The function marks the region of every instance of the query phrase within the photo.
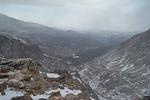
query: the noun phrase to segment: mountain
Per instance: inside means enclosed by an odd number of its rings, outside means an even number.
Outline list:
[[[62,30],[50,27],[49,27],[34,23],[26,22],[12,18],[2,14],[0,14],[0,32],[2,32],[7,33],[24,41],[29,44],[36,45],[38,45],[42,52],[44,52],[46,55],[56,57],[60,57],[64,59],[68,59],[68,58],[72,57],[73,54],[80,56],[80,61],[86,62],[96,57],[104,54],[112,48],[114,47],[114,45],[119,43],[122,42],[124,37],[112,38],[106,38],[107,36],[107,34],[105,38],[100,35],[92,34],[94,35],[88,35],[85,33],[69,30]],[[88,54],[90,53],[88,52],[94,52],[98,54],[95,57],[95,54],[90,57]],[[111,41],[106,43],[107,39]],[[87,58],[86,60],[83,58]]]
[[[1,25],[5,27],[1,27],[0,32],[0,94],[1,92],[0,99],[10,100],[8,99],[15,100],[31,100],[44,99],[53,100],[57,98],[64,100],[78,100],[80,99],[89,100],[93,99],[98,100],[97,96],[95,94],[89,86],[89,85],[84,83],[77,72],[71,72],[67,70],[68,68],[64,64],[61,58],[50,56],[43,52],[36,43],[32,42],[33,38],[32,37],[26,38],[25,36],[29,36],[28,35],[28,33],[26,33],[24,37],[22,33],[23,38],[19,37],[21,33],[18,33],[18,29],[19,31],[25,28],[21,26],[25,23],[15,19],[2,15],[1,20],[2,21],[7,21],[4,23],[0,23]],[[50,35],[45,35],[44,39],[45,38]],[[33,37],[36,33],[33,36],[33,33],[30,33]],[[45,28],[41,31],[44,32]],[[29,25],[26,25],[32,29]],[[47,73],[49,72],[54,72],[52,73]],[[18,27],[16,26],[19,25]],[[30,32],[32,31],[27,31]],[[37,62],[39,63],[34,63]]]
[[[64,67],[65,65],[65,64],[61,58],[49,56],[47,55],[43,52],[41,50],[38,45],[34,45],[26,43],[27,42],[19,38],[13,36],[8,33],[2,32],[0,32],[0,57],[9,58],[9,59],[12,58],[12,59],[19,58],[32,58],[36,61],[37,61],[43,66],[42,69],[47,71],[51,70],[49,71],[59,70],[57,69],[66,70],[68,69],[68,67]]]
[[[147,31],[136,35],[121,44],[116,48],[104,55],[95,59],[92,61],[81,66],[80,70],[78,70],[82,78],[86,82],[94,89],[101,100],[138,100],[144,96],[150,96],[150,89],[149,85],[150,81],[150,60],[149,62],[150,56],[150,30]]]
[[[70,30],[66,31],[53,28],[41,25],[34,23],[26,22],[19,20],[0,14],[0,56],[6,58],[12,58],[16,65],[16,59],[21,58],[32,58],[37,61],[42,65],[41,69],[47,72],[44,73],[53,72],[61,72],[61,74],[67,72],[67,79],[63,79],[63,81],[59,81],[57,84],[58,79],[50,80],[53,84],[58,86],[58,83],[61,85],[66,86],[66,82],[64,80],[68,80],[68,76],[70,78],[68,83],[70,88],[72,88],[80,83],[72,84],[72,80],[74,83],[74,78],[79,81],[82,81],[84,86],[80,87],[89,95],[92,95],[92,97],[97,97],[94,99],[98,100],[97,95],[98,95],[100,100],[125,99],[132,98],[131,94],[134,98],[138,96],[143,96],[142,91],[143,89],[144,93],[147,87],[146,81],[148,84],[147,76],[148,70],[142,66],[146,66],[147,69],[147,65],[143,65],[148,61],[147,55],[148,57],[149,51],[148,53],[149,48],[147,48],[148,36],[145,36],[143,40],[138,38],[144,36],[142,35],[150,32],[148,31],[142,34],[137,35],[122,44],[117,48],[111,51],[110,50],[126,38],[122,37],[117,37],[113,36],[105,39],[99,35],[95,35],[93,36]],[[6,67],[6,69],[11,67],[15,65],[9,63],[13,60],[6,62],[6,66],[2,64],[1,68]],[[48,83],[40,74],[36,74],[37,76],[44,79],[42,84],[42,86]],[[140,77],[141,73],[146,73],[146,78]],[[72,76],[72,71],[76,72],[78,77]],[[56,95],[61,98],[65,98],[58,93],[54,93],[56,97]],[[79,65],[86,61],[91,61],[90,62],[80,66]],[[88,92],[93,90],[92,89],[96,91],[96,96],[93,91],[92,94]],[[139,57],[141,58],[141,62],[136,62]],[[81,98],[87,97],[84,95],[80,95]],[[89,100],[90,96],[86,96],[89,98],[84,100]],[[99,57],[92,61],[95,57]],[[142,48],[139,48],[139,43]],[[39,79],[36,77],[31,77],[34,78]],[[111,41],[105,42],[108,40],[107,39]],[[109,53],[106,52],[110,51]],[[136,67],[133,69],[131,68]],[[83,83],[82,78],[84,81]],[[144,54],[143,50],[144,48]],[[141,68],[141,70],[138,69]],[[53,74],[50,75],[53,76]]]
[[[65,31],[41,25],[33,23],[25,22],[0,14],[0,31],[3,32],[10,33],[10,34],[22,39],[30,43],[38,45],[41,49],[42,50],[48,54],[51,55],[64,57],[68,56],[72,56],[73,52],[75,52],[79,49],[86,48],[92,48],[97,47],[102,44],[101,43],[95,40],[92,40],[91,38],[81,34],[81,33],[74,31],[70,31],[72,30]]]

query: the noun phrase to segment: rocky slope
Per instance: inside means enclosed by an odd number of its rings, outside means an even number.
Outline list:
[[[21,57],[19,58],[24,58],[28,57],[36,59],[36,60],[43,57],[43,54],[37,45],[28,45],[24,43],[20,40],[18,40],[12,37],[11,36],[4,33],[0,33],[0,55],[1,57],[10,58],[16,58]]]
[[[65,65],[66,64],[62,62],[64,61],[60,58],[46,55],[44,52],[42,52],[38,45],[34,45],[26,43],[26,42],[15,37],[14,37],[8,33],[2,32],[0,32],[0,57],[9,58],[32,58],[37,61],[41,64],[43,65],[43,70],[48,70],[47,68],[52,71],[53,69],[53,71],[59,69],[67,69],[67,67],[64,67]]]
[[[130,39],[121,44],[119,47],[113,50],[105,55],[94,60],[81,66],[83,68],[79,70],[81,76],[84,80],[84,81],[89,83],[92,88],[94,89],[101,100],[138,100],[144,96],[150,96],[150,84],[149,86],[150,80],[150,60],[149,62],[150,56],[150,30],[149,30],[145,32],[134,36]]]
[[[0,58],[0,94],[1,92],[0,99],[3,100],[82,100],[93,100],[95,97],[93,93],[92,95],[92,91],[90,91],[86,88],[89,88],[83,83],[82,82],[79,77],[77,77],[75,73],[72,73],[70,74],[66,72],[62,72],[60,71],[56,73],[50,73],[42,72],[39,70],[42,66],[39,64],[35,62],[31,59],[10,59]]]

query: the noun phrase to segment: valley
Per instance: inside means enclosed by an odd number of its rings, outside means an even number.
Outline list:
[[[146,96],[150,96],[150,89],[149,85],[150,81],[149,79],[150,75],[150,39],[150,29],[144,32],[139,34],[135,33],[127,33],[123,36],[121,33],[109,32],[100,32],[100,35],[96,32],[92,34],[70,30],[63,30],[50,27],[34,23],[29,22],[25,22],[2,14],[0,14],[0,94],[0,100],[68,100],[148,100],[143,98]]]

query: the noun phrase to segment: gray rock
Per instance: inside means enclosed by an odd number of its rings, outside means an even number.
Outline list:
[[[30,97],[32,96],[17,96],[19,97],[14,97],[10,99],[12,100],[34,100]]]

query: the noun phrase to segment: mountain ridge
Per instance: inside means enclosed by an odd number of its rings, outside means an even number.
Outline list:
[[[150,56],[150,42],[149,40],[150,36],[150,32],[149,30],[145,32],[134,36],[128,40],[124,42],[119,46],[106,54],[104,56],[96,58],[96,59],[84,65],[82,71],[78,70],[81,76],[84,80],[85,81],[89,83],[93,90],[95,90],[100,99],[107,100],[125,100],[123,99],[132,100],[137,100],[137,98],[141,98],[145,96],[149,96],[149,92],[150,88],[148,84],[150,81],[149,77],[150,77],[149,67],[150,65],[150,60],[149,62]]]

